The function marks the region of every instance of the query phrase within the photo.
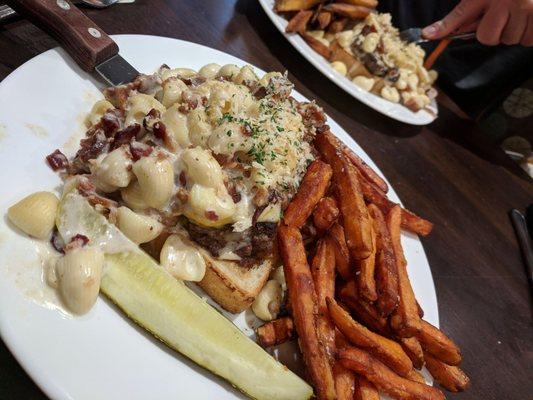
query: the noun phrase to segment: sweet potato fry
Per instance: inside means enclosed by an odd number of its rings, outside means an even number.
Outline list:
[[[350,342],[359,347],[365,349],[401,376],[407,377],[409,373],[413,368],[412,362],[402,349],[400,345],[393,341],[371,331],[351,318],[350,315],[331,298],[327,298],[327,302],[330,316],[336,326]]]
[[[373,169],[354,152],[350,148],[337,138],[338,137],[333,136],[337,148],[341,149],[343,153],[358,170],[363,176],[367,181],[373,184],[380,190],[384,193],[388,193],[388,186],[384,179],[379,176]]]
[[[390,210],[386,217],[387,224],[391,237],[392,246],[394,250],[398,275],[399,303],[397,308],[390,321],[392,327],[400,337],[410,337],[416,335],[421,329],[421,320],[418,313],[417,303],[414,294],[407,272],[407,262],[403,253],[401,242],[401,208],[397,205]]]
[[[424,316],[424,311],[418,302],[417,300],[416,305],[417,303],[418,314],[420,318],[423,318]]]
[[[356,260],[361,260],[369,257],[373,250],[373,246],[371,233],[372,227],[372,222],[363,198],[359,181],[358,176],[355,169],[342,153],[335,147],[336,139],[331,132],[327,131],[316,136],[315,140],[315,144],[318,150],[325,160],[331,165],[333,172],[333,180],[338,194],[337,199],[339,206],[340,213],[343,219],[346,240],[347,246],[353,259]]]
[[[356,386],[355,391],[354,400],[379,400],[380,398],[379,393],[375,386],[365,378],[361,376],[356,376]]]
[[[451,365],[458,365],[462,359],[459,347],[447,336],[440,330],[431,324],[424,320],[421,320],[421,329],[418,333],[417,337],[425,351],[445,363]]]
[[[367,300],[371,302],[376,301],[378,297],[376,289],[375,272],[376,248],[376,235],[373,228],[371,228],[372,240],[373,246],[373,250],[369,257],[363,260],[358,260],[359,268],[359,273],[357,276],[357,281],[359,289],[360,296]]]
[[[315,226],[319,231],[323,232],[329,229],[337,219],[339,215],[339,210],[336,202],[334,198],[330,197],[324,197],[319,201],[313,214],[313,222]]]
[[[318,240],[316,253],[312,261],[311,270],[317,295],[318,307],[317,325],[319,341],[323,347],[331,363],[335,356],[335,328],[330,318],[326,299],[334,296],[335,288],[335,256],[331,239],[327,238]]]
[[[396,261],[389,232],[383,215],[376,205],[370,204],[368,209],[372,218],[374,231],[376,232],[376,239],[377,253],[375,267],[375,278],[378,297],[376,303],[378,308],[383,316],[388,316],[397,308],[399,291],[398,276]]]
[[[358,19],[365,18],[372,10],[367,7],[350,4],[340,3],[331,3],[325,6],[324,5],[324,10],[330,11],[336,14],[344,16],[353,19]]]
[[[335,362],[333,366],[333,375],[334,377],[337,400],[353,400],[354,392],[355,377],[353,372],[351,370],[347,369],[341,364],[339,362]]]
[[[283,223],[291,227],[300,228],[310,216],[318,202],[324,195],[331,179],[332,173],[331,167],[327,164],[319,160],[315,160],[310,164],[297,192],[291,202],[287,207],[284,213]]]
[[[321,31],[322,30],[326,29],[331,22],[332,20],[332,13],[327,11],[321,11],[320,13],[319,11],[317,18],[318,27]]]
[[[276,12],[285,12],[305,10],[310,8],[317,4],[321,3],[324,0],[276,0],[274,8]]]
[[[359,321],[372,330],[381,333],[386,333],[388,329],[386,318],[382,317],[374,305],[363,300],[358,296],[357,289],[355,282],[351,281],[341,286],[339,293],[339,299],[349,308]]]
[[[407,374],[406,378],[414,382],[418,382],[423,384],[427,383],[425,381],[425,379],[421,373],[415,369],[413,369]]]
[[[301,10],[290,19],[286,27],[285,32],[287,33],[291,33],[305,31],[308,23],[314,12],[307,10]]]
[[[331,55],[331,51],[329,47],[317,39],[306,32],[299,32],[299,33],[309,46],[316,52],[328,60],[329,60]]]
[[[259,344],[264,347],[269,347],[277,345],[293,339],[296,335],[292,318],[288,317],[283,317],[266,323],[257,329],[256,332]]]
[[[375,204],[382,212],[383,214],[387,214],[397,204],[388,199],[383,193],[368,181],[364,179],[360,179],[362,193],[366,202]],[[433,227],[432,223],[420,217],[408,210],[402,208],[401,210],[402,228],[422,236],[427,236],[431,231]]]
[[[378,0],[337,0],[337,2],[344,3],[372,8],[376,8],[378,4]]]
[[[426,367],[436,381],[444,388],[452,392],[460,392],[465,390],[469,385],[470,378],[458,367],[446,364],[434,357],[429,353],[425,353],[426,363]]]
[[[344,17],[340,17],[342,18],[337,18],[331,22],[328,28],[328,32],[332,33],[336,33],[340,32],[344,30],[348,22],[348,18]]]
[[[392,370],[365,351],[353,347],[339,352],[339,359],[343,366],[352,370],[358,374],[362,375],[376,386],[380,390],[399,400],[445,400],[444,394],[439,390],[421,383],[415,382],[399,376],[395,374]]]
[[[302,238],[298,229],[283,225],[278,228],[278,237],[279,251],[283,262],[288,291],[292,306],[292,313],[305,364],[315,389],[315,393],[318,399],[335,399],[335,388],[331,368],[325,352],[319,342],[315,317],[318,311],[317,302],[317,297],[310,269],[308,265]]]
[[[350,263],[351,263],[350,256],[346,243],[343,227],[338,223],[334,223],[328,232],[328,236],[332,239],[335,255],[335,264],[337,270],[344,280],[351,280],[355,275],[351,268]]]
[[[424,356],[422,348],[420,343],[416,337],[411,337],[409,338],[398,338],[398,342],[402,347],[406,354],[408,355],[412,362],[414,367],[417,369],[421,369],[424,364]]]

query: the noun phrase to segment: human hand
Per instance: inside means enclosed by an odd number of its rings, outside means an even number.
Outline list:
[[[462,0],[452,11],[441,20],[423,29],[423,36],[429,39],[439,39],[455,32],[468,32],[475,31],[478,41],[487,45],[496,45],[501,43],[509,45],[518,44],[533,46],[533,0]]]

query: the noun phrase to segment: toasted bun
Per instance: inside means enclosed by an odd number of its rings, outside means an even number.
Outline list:
[[[215,301],[228,311],[234,313],[240,313],[250,306],[268,279],[271,270],[274,263],[272,259],[266,259],[260,263],[256,264],[251,267],[247,268],[234,261],[219,260],[212,257],[208,251],[188,239],[188,234],[183,230],[175,233],[180,235],[199,250],[206,262],[206,272],[202,281],[197,284]],[[146,244],[142,244],[142,248],[155,259],[159,261],[159,256],[163,245],[170,234],[169,232],[165,232],[156,239]]]
[[[206,273],[199,285],[208,295],[225,309],[230,312],[235,313],[240,313],[250,306],[268,279],[273,263],[271,259],[267,259],[262,262],[248,268],[242,266],[236,262],[215,259],[203,249],[200,250],[206,261]]]

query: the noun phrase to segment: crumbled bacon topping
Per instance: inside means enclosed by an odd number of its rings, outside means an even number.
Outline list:
[[[137,135],[141,131],[141,126],[138,124],[134,124],[128,126],[115,134],[113,144],[112,142],[111,151],[123,145],[131,142]]]
[[[212,221],[218,221],[219,218],[216,212],[209,210],[211,211],[206,211],[205,214],[206,218]]]
[[[81,140],[80,143],[80,148],[76,154],[76,157],[80,159],[84,162],[86,162],[92,159],[96,159],[99,155],[107,150],[109,146],[108,141],[103,131],[99,130],[91,136]]]
[[[73,236],[69,243],[64,247],[64,251],[67,252],[72,250],[81,248],[88,244],[90,239],[86,236],[81,234],[75,234],[77,235]]]
[[[69,164],[67,157],[58,149],[55,150],[55,151],[47,156],[46,159],[52,170],[56,171],[68,168]]]
[[[150,146],[146,144],[140,142],[132,141],[130,144],[130,151],[132,155],[132,159],[137,162],[140,158],[149,156],[153,151],[153,147]]]

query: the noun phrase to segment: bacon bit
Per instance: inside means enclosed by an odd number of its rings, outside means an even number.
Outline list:
[[[133,161],[138,161],[140,158],[149,156],[152,152],[154,148],[146,144],[139,142],[133,141],[131,142],[130,143],[130,150],[132,157]]]
[[[253,132],[251,128],[248,124],[247,124],[241,126],[241,131],[244,136],[251,137]]]
[[[126,127],[120,131],[115,134],[113,143],[110,150],[113,150],[123,145],[131,142],[137,135],[141,131],[141,126],[136,123]]]
[[[95,193],[96,188],[95,187],[91,180],[85,176],[79,178],[77,184],[77,188],[81,195],[85,197],[87,197]]]
[[[178,79],[182,80],[187,86],[190,86],[194,88],[204,83],[207,80],[203,76],[197,75],[196,76],[189,78],[178,76]]]
[[[184,105],[180,105],[178,108],[179,111],[184,114],[188,114],[190,110],[189,109],[188,107]]]
[[[201,102],[202,106],[205,106],[203,107],[207,106],[208,102],[208,98],[204,96],[201,97]]]
[[[143,126],[146,130],[151,132],[152,131],[155,124],[159,121],[161,117],[161,113],[159,110],[155,109],[151,109],[148,114],[147,114],[143,120]]]
[[[107,111],[102,117],[100,121],[103,130],[106,137],[112,137],[121,127],[124,116],[124,111],[117,109],[112,109]]]
[[[69,164],[67,157],[58,149],[55,150],[55,151],[47,156],[46,159],[51,168],[55,171],[68,168]]]
[[[123,110],[125,106],[131,91],[138,89],[140,85],[140,81],[136,80],[126,85],[122,85],[108,88],[103,91],[104,95],[107,100],[111,102],[114,106],[119,108]]]
[[[268,201],[269,196],[269,192],[266,188],[262,187],[257,187],[252,202],[255,206],[260,207],[266,205]]]
[[[256,208],[252,217],[252,226],[255,226],[257,222],[259,217],[265,209],[267,206],[266,204]]]
[[[182,94],[182,100],[187,104],[179,106],[179,111],[186,113],[197,108],[200,100],[200,98],[192,93],[188,91],[184,91]]]
[[[309,128],[313,128],[318,129],[324,126],[326,122],[326,117],[321,107],[320,107],[313,102],[308,103],[302,102],[297,105],[297,111],[302,117],[304,125]]]
[[[141,74],[135,78],[135,79],[132,83],[137,86],[137,90],[141,93],[150,94],[155,94],[158,88],[161,84],[161,80],[157,74],[147,75]]]
[[[210,220],[213,221],[218,221],[219,218],[217,214],[213,211],[206,211],[205,213],[205,217]]]
[[[57,228],[54,228],[50,241],[51,244],[55,250],[62,254],[64,254],[64,248],[65,244],[58,231]]]
[[[108,142],[102,130],[98,130],[96,133],[89,137],[80,141],[80,148],[76,154],[76,157],[79,157],[84,163],[91,159],[95,159],[103,152],[107,150],[108,146]]]
[[[157,121],[159,122],[154,123],[153,128],[153,132],[155,137],[162,140],[163,140],[166,145],[169,140],[168,134],[166,126],[163,122]]]
[[[240,202],[242,197],[240,191],[239,193],[234,185],[228,182],[224,182],[229,194],[232,198],[233,202],[236,204]]]
[[[188,198],[189,196],[187,190],[183,188],[179,188],[176,193],[176,198],[183,204],[187,203],[188,202]]]
[[[81,248],[89,243],[89,239],[87,236],[80,234],[75,234],[77,235],[73,236],[69,243],[64,247],[64,251],[67,252],[72,250]]]
[[[181,186],[185,187],[187,182],[185,173],[186,172],[182,171],[179,176],[179,181],[181,185]]]
[[[365,25],[362,29],[361,33],[366,36],[367,35],[370,33],[372,33],[376,32],[376,28],[372,25]]]

